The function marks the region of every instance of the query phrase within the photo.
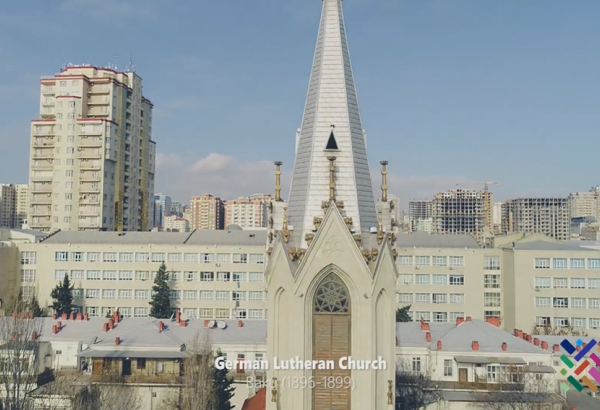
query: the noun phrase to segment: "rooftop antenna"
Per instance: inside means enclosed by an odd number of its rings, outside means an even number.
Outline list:
[[[117,71],[117,65],[118,59],[118,55],[115,56],[115,61],[114,70]]]

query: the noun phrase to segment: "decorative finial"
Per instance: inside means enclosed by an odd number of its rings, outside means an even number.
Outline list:
[[[327,156],[327,158],[330,163],[330,201],[335,201],[335,167],[334,162],[337,158],[334,156]]]
[[[287,207],[283,207],[283,227],[282,231],[283,239],[285,243],[288,243],[290,237],[290,233],[288,228],[288,224]]]
[[[380,210],[378,213],[378,222],[377,241],[378,245],[381,245],[382,241],[383,243],[384,235],[383,230],[382,213]]]
[[[392,387],[393,383],[392,380],[388,380],[388,385],[387,400],[387,404],[389,405],[393,405],[393,396]]]
[[[275,197],[275,201],[277,202],[281,202],[281,168],[282,162],[280,161],[275,161],[274,164],[276,167],[276,178]]]
[[[381,185],[382,193],[382,202],[387,202],[387,171],[386,166],[388,165],[388,161],[384,161],[379,162],[382,166],[381,174],[382,176],[382,187]]]
[[[271,392],[272,396],[271,398],[271,402],[277,402],[277,378],[273,378],[272,381],[272,388]]]

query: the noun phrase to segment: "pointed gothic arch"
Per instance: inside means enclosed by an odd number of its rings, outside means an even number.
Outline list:
[[[341,410],[350,410],[350,390],[332,388],[327,384],[327,380],[351,376],[351,370],[339,369],[338,365],[340,358],[351,356],[351,300],[349,290],[343,280],[335,272],[330,272],[319,282],[314,290],[312,302],[313,343],[312,347],[313,359],[321,361],[332,361],[335,367],[331,369],[316,369],[313,374],[316,386],[312,389],[312,401],[314,410],[329,410],[334,408]]]

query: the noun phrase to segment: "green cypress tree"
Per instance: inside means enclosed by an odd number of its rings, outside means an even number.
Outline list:
[[[169,277],[166,266],[163,261],[157,273],[152,290],[153,290],[152,300],[149,303],[151,307],[150,317],[161,319],[170,318],[172,314],[171,310],[170,289],[168,281]]]
[[[215,396],[215,403],[212,410],[232,410],[234,407],[230,401],[234,394],[235,387],[232,386],[233,382],[233,378],[227,378],[228,369],[223,369],[221,370],[214,367],[213,379]],[[222,356],[220,349],[216,353],[216,357]]]
[[[32,313],[34,317],[41,317],[45,314],[39,304],[39,302],[36,296],[34,295],[28,304],[28,311]]]
[[[59,284],[52,290],[51,295],[53,302],[51,306],[55,313],[59,316],[65,313],[68,315],[70,315],[74,308],[73,299],[73,293],[74,285],[71,285],[68,275],[65,275],[63,282]]]
[[[409,314],[408,313],[412,305],[408,305],[403,307],[396,310],[396,322],[411,322],[412,320]]]

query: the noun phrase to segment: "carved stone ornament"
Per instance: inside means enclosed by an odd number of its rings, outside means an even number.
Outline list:
[[[323,218],[319,217],[314,217],[313,222],[314,225],[317,230],[319,229],[321,224],[322,224]]]
[[[273,226],[273,220],[272,216],[270,216],[268,221],[269,225],[269,229],[270,227],[272,230]]]
[[[329,238],[329,240],[323,244],[322,254],[327,257],[334,258],[339,256],[345,252],[343,246],[336,236]]]
[[[371,253],[372,260],[374,263],[377,259],[379,253],[378,249],[374,248],[372,248]]]
[[[393,384],[392,380],[388,380],[388,385],[387,400],[387,404],[389,405],[393,405],[393,401],[392,384]]]
[[[270,231],[268,235],[269,243],[272,243],[273,239],[274,236],[272,231]]]
[[[271,391],[272,396],[271,397],[271,402],[277,402],[277,378],[273,378],[272,381],[272,385],[273,387]]]
[[[398,256],[398,252],[396,248],[395,248],[393,249],[392,250],[392,255],[394,259],[395,260],[396,260]]]
[[[289,257],[292,262],[296,260],[298,256],[297,252],[295,247],[291,247],[288,252],[289,253]]]
[[[305,235],[305,239],[306,241],[308,246],[310,246],[314,238],[314,234],[308,233]]]
[[[266,252],[269,257],[271,255],[273,251],[273,248],[271,247],[269,247]]]
[[[396,240],[396,236],[393,232],[389,232],[387,235],[387,238],[389,242],[393,244]]]
[[[361,234],[356,234],[353,236],[355,241],[357,245],[358,246],[360,247],[361,246],[362,238]]]
[[[307,251],[306,249],[302,248],[298,250],[298,258],[301,259],[303,258]]]
[[[323,210],[324,214],[326,213],[330,205],[330,202],[328,201],[322,201],[321,208]]]
[[[384,235],[382,231],[380,231],[379,233],[378,231],[377,237],[377,241],[378,245],[381,245],[383,241],[384,237]]]
[[[341,201],[336,201],[336,206],[339,208],[337,209],[343,210],[344,208],[344,202],[340,200]]]
[[[367,249],[363,249],[361,252],[362,255],[367,263],[370,261],[370,256],[371,258],[370,251]]]
[[[344,221],[348,228],[349,229],[351,228],[353,224],[353,220],[352,217],[346,217],[345,216]]]

